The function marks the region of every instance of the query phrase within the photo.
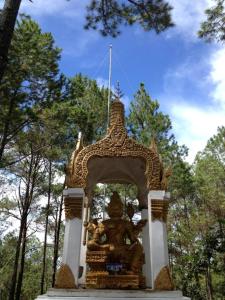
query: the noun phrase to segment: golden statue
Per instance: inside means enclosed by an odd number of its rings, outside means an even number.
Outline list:
[[[91,236],[91,238],[87,244],[88,251],[87,254],[87,261],[90,270],[87,274],[87,286],[98,288],[135,288],[144,287],[144,278],[142,275],[142,266],[144,263],[144,255],[143,248],[138,238],[138,236],[146,222],[146,220],[142,220],[135,224],[132,221],[134,211],[131,205],[128,205],[128,214],[130,220],[122,218],[123,214],[123,205],[117,192],[114,192],[107,208],[109,219],[99,223],[96,219],[88,223],[87,229]]]

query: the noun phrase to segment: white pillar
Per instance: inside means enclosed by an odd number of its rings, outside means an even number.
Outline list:
[[[80,278],[78,278],[78,284],[82,286],[85,286],[86,278],[86,259],[87,245],[83,245],[83,242],[81,242],[80,257],[80,266],[82,269],[82,274]],[[83,236],[84,227],[83,225],[82,236]]]
[[[90,210],[88,198],[87,197],[84,205],[84,209],[82,225],[82,236],[80,252],[80,266],[82,269],[82,275],[78,280],[78,284],[81,286],[85,286],[86,282],[86,260],[87,244],[86,240],[87,238],[87,232],[86,228],[89,217]]]
[[[169,259],[168,252],[167,231],[166,220],[168,209],[169,197],[169,193],[165,193],[165,191],[149,191],[148,202],[149,211],[151,211],[150,222],[150,243],[151,265],[151,269],[152,289],[163,289],[168,290],[172,289],[172,282],[171,277],[169,271]]]
[[[80,254],[81,242],[83,211],[83,206],[84,190],[81,188],[69,188],[64,190],[63,195],[64,195],[65,213],[66,220],[65,224],[65,228],[64,245],[63,250],[62,265],[68,266],[72,272],[74,277],[74,281],[76,288],[78,285],[78,279],[80,263]]]
[[[150,242],[150,227],[149,225],[151,221],[151,214],[148,212],[151,210],[146,209],[142,209],[141,212],[141,216],[142,220],[145,220],[146,218],[147,222],[146,224],[143,228],[142,235],[142,245],[144,250],[145,256],[145,263],[143,266],[143,275],[145,276],[146,280],[146,287],[148,288],[152,288],[151,268],[151,262],[150,247],[151,249]]]

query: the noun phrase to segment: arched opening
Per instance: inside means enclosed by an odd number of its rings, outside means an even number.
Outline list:
[[[142,238],[141,233],[148,220],[141,220],[140,205],[136,196],[138,191],[137,185],[125,183],[112,183],[102,184],[97,184],[93,192],[93,197],[90,208],[90,216],[87,225],[86,246],[87,244],[86,261],[87,265],[86,280],[86,286],[89,288],[145,288],[145,279],[142,273],[142,267],[145,262],[144,258],[145,256],[144,249],[142,245]]]
[[[91,197],[93,193],[94,186],[98,183],[105,184],[123,184],[128,187],[132,185],[136,186],[136,193],[134,196],[139,202],[139,206],[142,208],[147,207],[147,196],[148,192],[146,174],[146,162],[143,158],[135,157],[92,157],[88,162],[88,174],[86,182],[86,194]]]

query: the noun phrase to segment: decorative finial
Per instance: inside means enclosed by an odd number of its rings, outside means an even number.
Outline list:
[[[150,149],[155,153],[158,154],[158,150],[155,137],[153,136],[151,139],[150,145]]]
[[[66,185],[67,187],[71,185],[73,171],[74,169],[76,157],[77,157],[79,153],[83,148],[83,141],[82,134],[83,133],[79,132],[75,150],[73,151],[69,164],[65,167],[66,177]]]
[[[76,145],[76,152],[79,152],[82,148],[83,150],[83,141],[82,132],[79,132],[78,135],[78,139]]]
[[[161,189],[166,191],[168,188],[168,184],[169,178],[172,174],[172,166],[169,166],[168,168],[164,170],[165,169],[163,169],[161,181]]]

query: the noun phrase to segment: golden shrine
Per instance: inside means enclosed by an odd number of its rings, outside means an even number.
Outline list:
[[[84,147],[80,135],[75,150],[72,154],[70,162],[66,170],[66,188],[64,192],[65,218],[65,230],[63,254],[61,266],[58,271],[55,286],[43,299],[65,299],[73,297],[69,299],[112,299],[121,298],[129,300],[134,299],[187,299],[178,291],[173,291],[174,287],[170,273],[168,252],[166,223],[169,201],[169,194],[167,188],[168,179],[171,174],[171,169],[164,170],[162,162],[154,138],[151,142],[149,148],[142,145],[129,137],[125,126],[124,113],[124,105],[119,99],[115,99],[111,104],[110,121],[106,136],[94,144]],[[139,203],[139,221],[133,222],[134,209],[131,204],[127,205],[126,212],[118,192],[113,192],[106,209],[109,218],[100,221],[96,219],[91,219],[91,207],[94,187],[99,183],[107,184],[111,183],[132,184],[137,187],[137,199]],[[105,294],[103,289],[107,289]]]

